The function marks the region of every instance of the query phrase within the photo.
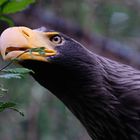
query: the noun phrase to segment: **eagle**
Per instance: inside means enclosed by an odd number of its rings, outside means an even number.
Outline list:
[[[32,29],[25,27],[12,27],[7,29],[1,34],[0,41],[0,50],[3,60],[11,60],[18,57],[18,63],[24,67],[30,69],[31,69],[35,72],[31,74],[35,80],[50,91],[65,104],[70,111],[76,116],[86,129],[88,133],[93,140],[140,140],[140,71],[129,66],[109,59],[98,55],[90,51],[85,47],[78,42],[71,38],[59,32],[47,29],[46,30],[36,29]],[[30,49],[42,48],[43,46],[44,50],[42,54],[36,51],[29,52]]]

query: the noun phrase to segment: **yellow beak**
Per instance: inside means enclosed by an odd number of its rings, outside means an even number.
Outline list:
[[[56,49],[55,51],[54,46],[49,39],[50,35],[57,34],[59,33],[55,32],[44,32],[36,30],[33,30],[26,27],[12,27],[7,29],[1,34],[0,41],[0,51],[2,56],[4,60],[11,60],[15,58],[22,59],[20,60],[24,60],[31,59],[29,60],[47,61],[47,56],[52,56],[56,54]],[[42,56],[39,52],[35,52],[33,51],[31,52],[27,51],[32,49],[34,48],[44,48],[44,52]]]

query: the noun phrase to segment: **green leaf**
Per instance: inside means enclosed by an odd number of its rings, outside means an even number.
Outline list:
[[[0,85],[0,97],[3,97],[5,94],[6,92],[7,94],[8,90],[4,88],[3,89],[3,85]]]
[[[32,54],[32,52],[37,52],[41,55],[44,55],[45,53],[45,47],[42,47],[38,48],[33,48],[28,51]]]
[[[4,111],[6,109],[11,109],[17,112],[21,115],[24,116],[24,113],[20,111],[16,108],[16,103],[10,102],[0,102],[0,112]]]
[[[0,0],[0,6],[6,2],[8,0]]]
[[[35,73],[31,70],[26,68],[16,68],[12,69],[5,69],[1,71],[3,72],[15,74],[22,74]]]
[[[4,111],[6,109],[11,107],[15,107],[17,105],[15,103],[11,102],[0,102],[0,112]]]
[[[3,8],[2,13],[5,14],[9,14],[18,12],[23,10],[29,6],[31,4],[35,2],[35,0],[11,0],[13,1],[9,1]]]
[[[4,69],[1,71],[6,73],[5,74],[1,74],[0,77],[0,78],[9,79],[13,78],[20,79],[24,77],[25,75],[26,74],[31,73],[35,73],[31,70],[26,68],[16,68],[12,69]]]
[[[23,115],[25,114],[16,108],[12,107],[8,108],[11,109],[17,112],[22,116],[25,116]]]
[[[11,18],[10,18],[6,16],[0,16],[0,20],[5,22],[10,26],[14,26],[14,23]]]
[[[0,75],[0,78],[9,79],[13,78],[17,79],[21,79],[25,76],[22,74],[16,74],[12,73],[14,74],[10,73],[6,73],[8,74],[4,74]]]

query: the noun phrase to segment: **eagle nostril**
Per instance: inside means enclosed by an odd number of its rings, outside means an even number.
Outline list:
[[[23,35],[26,37],[30,37],[30,35],[28,34],[29,33],[24,30],[22,30]]]

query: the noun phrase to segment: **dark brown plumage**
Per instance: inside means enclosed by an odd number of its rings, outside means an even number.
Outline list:
[[[35,71],[35,75],[33,75],[38,82],[48,89],[66,104],[66,105],[78,118],[83,124],[86,128],[89,134],[93,139],[100,140],[105,140],[109,139],[114,140],[135,140],[140,138],[140,72],[126,65],[121,64],[107,59],[91,53],[72,40],[68,39],[66,44],[62,46],[56,47],[60,54],[54,57],[50,57],[49,60],[52,63],[47,63],[35,61],[22,61],[22,65]]]
[[[58,34],[64,39],[64,43],[55,46],[55,50],[57,51],[57,54],[52,56],[47,57],[48,62],[39,61],[33,60],[23,60],[19,62],[23,66],[33,70],[35,73],[31,75],[42,85],[48,89],[62,101],[75,115],[82,123],[85,127],[93,140],[140,140],[140,71],[137,70],[129,66],[113,61],[90,52],[77,42],[70,38],[62,34]]]

